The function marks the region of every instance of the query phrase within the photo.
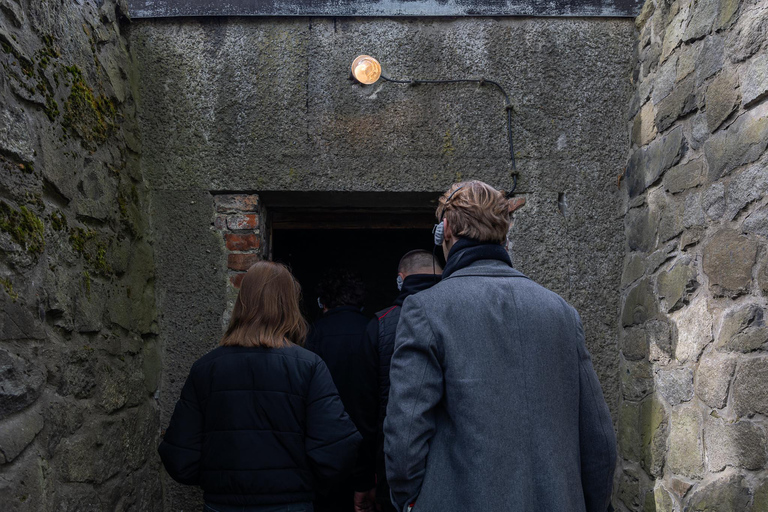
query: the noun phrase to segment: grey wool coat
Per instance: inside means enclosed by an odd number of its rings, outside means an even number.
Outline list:
[[[387,474],[395,507],[403,512],[414,502],[414,512],[605,512],[609,508],[616,457],[616,440],[609,412],[586,346],[579,314],[559,296],[537,284],[503,262],[494,260],[481,260],[455,272],[435,286],[406,299],[398,327],[391,369],[391,387],[384,429]]]

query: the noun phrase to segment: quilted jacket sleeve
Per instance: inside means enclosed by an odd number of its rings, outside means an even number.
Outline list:
[[[306,405],[306,420],[305,449],[315,476],[322,482],[337,481],[346,476],[355,465],[362,437],[345,411],[331,376],[324,362],[318,359],[310,384]]]
[[[182,389],[181,396],[176,405],[167,430],[158,450],[163,463],[170,476],[179,483],[196,486],[199,482],[200,463],[202,444],[203,418],[190,373]]]

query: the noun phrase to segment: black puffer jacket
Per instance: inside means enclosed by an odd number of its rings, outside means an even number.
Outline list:
[[[312,501],[317,485],[343,477],[354,465],[361,437],[345,412],[326,365],[314,354],[298,346],[284,348],[219,347],[198,360],[192,367],[159,450],[160,455],[168,473],[179,483],[202,486],[206,502],[235,505],[281,504]]]
[[[384,463],[383,440],[383,423],[386,415],[390,386],[390,366],[393,353],[397,327],[400,316],[402,304],[407,297],[430,287],[439,282],[440,278],[432,274],[414,274],[405,278],[402,289],[393,306],[376,313],[377,318],[370,322],[367,329],[367,336],[375,348],[378,355],[378,384],[379,402],[376,459],[377,487],[377,500],[385,505],[389,505],[389,488],[387,484]]]
[[[321,357],[328,367],[345,408],[363,437],[354,474],[346,484],[358,491],[367,491],[375,486],[375,459],[377,419],[376,355],[372,344],[366,343],[365,332],[369,319],[356,308],[349,306],[341,306],[328,311],[312,325],[307,341],[307,348]]]

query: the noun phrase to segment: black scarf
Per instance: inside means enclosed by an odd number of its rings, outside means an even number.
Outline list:
[[[402,306],[404,301],[408,296],[429,288],[439,282],[441,278],[440,274],[413,274],[406,277],[399,295],[395,301],[395,305]]]
[[[447,263],[443,271],[442,278],[445,279],[455,272],[470,265],[475,262],[481,260],[498,260],[503,262],[512,267],[511,260],[508,253],[500,244],[489,242],[481,242],[473,239],[465,238],[459,238],[449,252],[447,259]]]

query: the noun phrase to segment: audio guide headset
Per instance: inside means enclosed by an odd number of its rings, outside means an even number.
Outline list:
[[[439,222],[433,226],[434,244],[435,246],[439,246],[443,244],[444,238],[444,220],[445,210],[452,197],[460,190],[465,187],[462,185],[452,192],[447,198],[445,202],[441,211]]]

